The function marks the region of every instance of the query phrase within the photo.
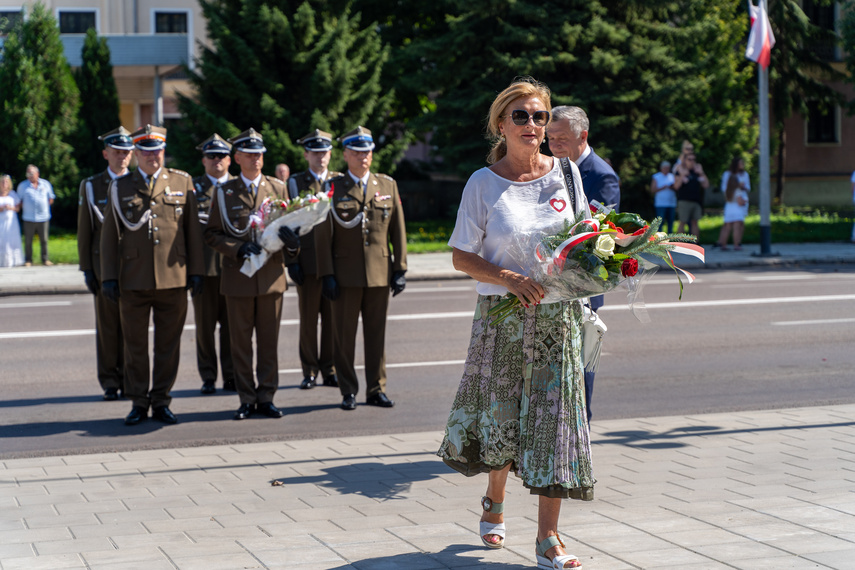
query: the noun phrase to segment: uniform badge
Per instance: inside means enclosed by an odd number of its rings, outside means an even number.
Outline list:
[[[353,198],[348,195],[344,195],[343,197],[339,198],[339,202],[351,201],[355,199]]]
[[[227,196],[231,196],[234,193],[232,189],[229,189],[225,192]]]

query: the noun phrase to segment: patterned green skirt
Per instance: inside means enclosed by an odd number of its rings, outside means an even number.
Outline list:
[[[581,361],[581,339],[582,307],[579,301],[546,304],[519,310],[503,322],[493,325],[487,313],[502,297],[480,295],[476,306],[469,349],[464,372],[447,424],[444,438],[437,454],[449,466],[467,476],[502,468],[509,464],[531,493],[553,497],[593,500],[593,483],[589,432],[586,416],[584,390],[584,373]]]

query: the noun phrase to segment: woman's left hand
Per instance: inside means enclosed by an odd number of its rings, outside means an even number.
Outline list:
[[[517,296],[526,307],[530,305],[538,304],[545,296],[545,292],[542,286],[531,278],[509,270],[503,270],[503,280],[505,285],[509,292]]]

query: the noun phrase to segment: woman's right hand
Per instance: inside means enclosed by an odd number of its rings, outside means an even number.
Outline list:
[[[531,278],[509,270],[503,270],[502,275],[504,284],[508,291],[518,297],[522,303],[526,306],[537,304],[544,298],[545,292],[542,286]]]

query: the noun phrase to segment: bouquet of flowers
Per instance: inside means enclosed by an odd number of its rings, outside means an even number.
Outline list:
[[[635,317],[646,321],[641,294],[642,283],[657,270],[658,266],[641,257],[644,253],[661,258],[677,274],[680,290],[678,298],[682,296],[683,285],[680,273],[684,274],[690,282],[694,281],[694,276],[674,265],[671,252],[685,253],[704,260],[704,249],[695,244],[696,236],[685,234],[668,234],[658,231],[662,221],[659,217],[648,223],[635,213],[619,213],[592,200],[590,219],[581,212],[574,221],[565,220],[563,230],[551,235],[541,233],[519,236],[517,246],[509,250],[531,278],[540,283],[547,292],[543,302],[552,302],[577,299],[603,294],[623,285],[629,289],[628,301]],[[488,313],[493,318],[494,324],[505,319],[518,309],[521,303],[515,295],[509,294]]]
[[[241,273],[251,277],[266,263],[271,254],[281,250],[284,245],[278,234],[280,228],[284,225],[298,232],[301,236],[307,234],[327,217],[330,207],[331,190],[327,193],[304,193],[290,201],[266,198],[257,210],[250,217],[250,225],[254,238],[262,248],[262,253],[253,254],[246,258],[241,268]]]

